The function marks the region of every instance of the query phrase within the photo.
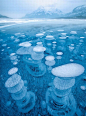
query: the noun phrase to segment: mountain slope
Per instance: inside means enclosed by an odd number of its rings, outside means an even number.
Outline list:
[[[63,15],[62,11],[58,10],[57,8],[51,7],[39,7],[39,8],[30,14],[26,14],[24,18],[57,18]]]
[[[5,16],[0,14],[0,18],[10,18],[6,16]]]
[[[72,18],[82,18],[82,19],[86,18],[86,5],[83,5],[79,6],[75,8],[74,8],[72,12],[68,13],[63,17],[67,18],[65,17]]]

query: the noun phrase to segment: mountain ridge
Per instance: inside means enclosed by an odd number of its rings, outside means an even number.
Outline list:
[[[64,19],[69,18],[80,18],[84,19],[85,18],[86,20],[86,5],[80,5],[82,6],[78,6],[73,9],[72,12],[67,13],[65,14],[60,10],[57,8],[53,6],[52,8],[52,6],[48,7],[45,7],[45,8],[42,6],[38,8],[38,9],[34,11],[30,14],[26,14],[23,18],[53,18],[51,19],[56,18],[66,18]]]

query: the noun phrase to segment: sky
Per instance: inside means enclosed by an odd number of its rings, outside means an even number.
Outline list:
[[[86,0],[0,0],[0,14],[8,16],[14,18],[20,18],[24,16],[28,13],[30,13],[37,9],[38,7],[42,6],[46,7],[47,6],[52,5],[56,4],[55,5],[57,8],[65,13],[70,12],[77,6],[84,5],[86,5]]]

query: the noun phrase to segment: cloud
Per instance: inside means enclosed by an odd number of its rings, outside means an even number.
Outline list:
[[[59,9],[65,12],[70,12],[74,7],[84,4],[86,4],[86,0],[0,0],[0,14],[3,14],[14,18],[18,18],[24,16],[25,14],[33,12],[35,10],[40,6],[44,6],[53,5],[53,4]]]

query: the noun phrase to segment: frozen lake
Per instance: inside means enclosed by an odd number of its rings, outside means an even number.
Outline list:
[[[17,54],[17,50],[22,46],[18,46],[23,42],[27,42],[28,40],[34,47],[38,42],[42,41],[44,47],[46,47],[45,39],[47,35],[50,35],[54,37],[53,45],[54,45],[53,49],[47,49],[44,53],[43,64],[45,64],[45,57],[49,55],[54,55],[55,59],[56,64],[52,68],[62,65],[70,63],[76,63],[80,64],[86,69],[86,19],[29,19],[31,20],[25,19],[0,19],[0,100],[1,98],[0,116],[46,116],[50,116],[48,112],[47,111],[43,111],[42,105],[42,101],[45,101],[45,97],[47,89],[52,85],[53,79],[56,77],[50,73],[49,73],[47,69],[46,72],[43,76],[37,77],[31,75],[26,69],[26,64],[23,59],[23,55]],[[9,72],[9,70],[14,67],[16,67],[14,73],[16,72],[20,75],[23,80],[27,80],[27,90],[30,91],[34,92],[36,96],[36,102],[35,106],[29,113],[25,114],[19,112],[15,102],[11,97],[6,88],[5,89],[5,84],[6,80],[11,76],[9,74],[13,72]],[[76,82],[73,88],[72,87],[72,92],[78,105],[81,98],[84,102],[83,97],[85,96],[86,92],[81,92],[82,95],[80,97],[76,97],[80,94],[77,88],[79,87],[76,87],[84,84],[83,80],[81,81],[83,76],[85,76],[86,78],[86,71],[85,71],[83,75],[79,76],[79,78],[76,78]],[[61,41],[59,41],[59,37],[62,37],[61,33],[66,33],[66,38],[68,39]],[[55,54],[58,52],[63,53],[62,60],[57,59],[57,55]],[[73,39],[73,40],[69,39],[70,35],[71,36],[70,32],[73,31],[77,33]],[[35,36],[39,33],[43,33],[43,36],[39,39]],[[83,107],[84,116],[86,115],[85,113],[86,107],[84,109]],[[85,84],[86,84],[86,80],[85,79]],[[74,115],[77,116],[77,114]]]

